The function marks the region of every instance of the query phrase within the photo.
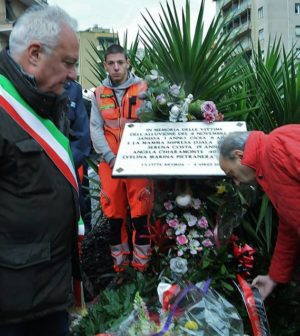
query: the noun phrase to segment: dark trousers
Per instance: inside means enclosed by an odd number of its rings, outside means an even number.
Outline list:
[[[15,324],[5,325],[0,325],[0,336],[65,336],[69,335],[69,317],[67,312],[58,312],[53,314],[45,316],[45,317],[25,322]]]

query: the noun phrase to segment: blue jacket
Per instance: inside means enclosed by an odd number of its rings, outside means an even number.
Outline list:
[[[74,81],[70,81],[66,86],[66,91],[70,101],[70,105],[67,114],[67,116],[70,122],[70,144],[73,155],[76,169],[78,168],[90,154],[91,145],[88,114],[84,105],[82,94],[82,88],[80,84]]]

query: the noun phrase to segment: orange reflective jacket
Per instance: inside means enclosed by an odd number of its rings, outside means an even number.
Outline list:
[[[147,91],[147,86],[146,82],[142,81],[131,85],[124,93],[121,106],[119,105],[113,89],[103,86],[98,86],[95,93],[99,110],[104,121],[104,133],[110,147],[114,154],[117,154],[123,130],[126,123],[134,122],[138,120],[137,111],[141,104],[141,101],[138,97],[139,93]]]

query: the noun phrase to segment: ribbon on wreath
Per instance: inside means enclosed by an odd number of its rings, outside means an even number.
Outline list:
[[[237,261],[237,263],[238,273],[244,278],[246,278],[250,276],[250,272],[253,268],[254,260],[255,249],[254,249],[250,246],[247,244],[238,244],[238,237],[232,235],[231,240],[233,247],[233,254]]]
[[[238,265],[237,264],[238,269],[237,280],[239,285],[236,285],[243,299],[251,324],[254,336],[271,336],[270,331],[266,313],[262,298],[257,288],[250,286],[246,279],[246,278],[250,276],[250,272],[253,268],[254,260],[254,255],[255,251],[252,247],[247,244],[238,244],[238,237],[232,235],[231,240],[233,247],[233,254],[237,261]]]
[[[264,305],[260,294],[257,288],[250,286],[246,279],[246,278],[250,276],[250,272],[253,268],[255,250],[247,244],[239,244],[237,236],[231,234],[229,238],[230,230],[220,230],[218,223],[214,230],[214,236],[217,247],[221,247],[222,243],[226,242],[232,244],[232,252],[237,262],[237,276],[238,285],[236,282],[235,284],[239,291],[243,299],[251,324],[254,336],[269,336],[271,335]]]
[[[251,287],[247,281],[240,275],[238,273],[237,278],[239,284],[238,288],[243,298],[244,303],[246,307],[248,314],[252,327],[254,336],[271,336],[268,321],[263,302],[262,298],[257,288]]]

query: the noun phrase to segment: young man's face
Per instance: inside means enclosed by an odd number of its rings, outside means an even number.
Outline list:
[[[63,93],[66,82],[70,80],[76,80],[77,74],[76,66],[79,55],[79,47],[78,40],[74,31],[67,26],[63,26],[60,35],[57,46],[52,50],[51,54],[48,54],[43,51],[40,51],[37,65],[34,69],[34,75],[38,89],[44,92],[50,92],[59,95]]]
[[[229,159],[225,158],[221,155],[220,154],[219,161],[221,169],[225,172],[225,173],[228,177],[232,178],[236,185],[240,185],[241,183],[250,184],[254,182],[255,182],[256,178],[255,177],[255,170],[247,166],[242,164],[241,161],[243,156],[243,152],[238,150],[237,150],[233,152],[234,157],[233,159]]]
[[[119,85],[125,82],[126,81],[128,76],[129,62],[122,53],[118,53],[114,54],[108,54],[104,63],[105,68],[109,75],[113,83]]]

